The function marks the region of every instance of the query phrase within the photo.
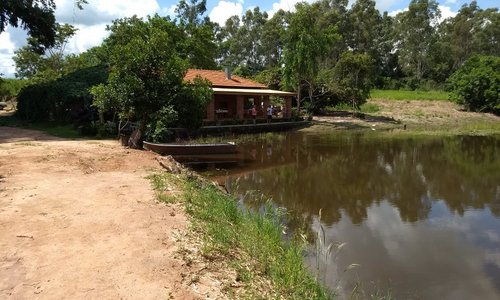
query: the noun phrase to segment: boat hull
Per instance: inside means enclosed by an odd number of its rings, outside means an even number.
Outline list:
[[[156,143],[144,142],[143,147],[148,150],[150,150],[163,155],[190,155],[213,154],[229,154],[238,152],[236,145],[231,143],[204,144],[170,144]]]

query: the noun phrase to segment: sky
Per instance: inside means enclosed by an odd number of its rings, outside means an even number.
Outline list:
[[[157,13],[162,16],[173,16],[178,0],[89,0],[82,11],[74,6],[74,0],[55,0],[56,6],[56,21],[60,23],[71,23],[78,29],[77,33],[69,42],[66,49],[68,53],[80,53],[92,47],[99,45],[108,34],[105,29],[107,24],[110,24],[112,20],[135,15],[143,17]],[[295,5],[300,0],[207,0],[207,14],[211,20],[223,25],[226,19],[234,15],[241,15],[247,10],[259,6],[262,11],[266,11],[270,16],[280,9],[293,10]],[[12,58],[15,50],[25,45],[27,36],[25,32],[19,28],[7,27],[6,31],[0,33],[0,73],[5,77],[14,77],[15,67]],[[410,0],[376,0],[377,8],[382,12],[387,10],[392,16],[406,9]],[[454,16],[463,4],[471,1],[459,0],[438,0],[443,18]],[[477,0],[479,7],[484,8],[499,7],[499,0]],[[316,0],[305,0],[310,3]]]

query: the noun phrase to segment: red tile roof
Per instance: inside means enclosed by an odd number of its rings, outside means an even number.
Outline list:
[[[211,82],[213,87],[219,87],[242,88],[254,88],[263,89],[268,87],[252,80],[243,78],[238,76],[232,75],[230,80],[226,78],[225,72],[221,70],[212,70],[192,69],[188,69],[188,70],[184,78],[185,81],[191,81],[198,75],[205,79],[209,80]]]

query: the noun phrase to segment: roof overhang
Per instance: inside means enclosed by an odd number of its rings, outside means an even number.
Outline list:
[[[214,94],[225,95],[238,95],[263,96],[261,95],[268,96],[276,96],[283,97],[296,96],[296,93],[290,92],[285,92],[276,90],[266,89],[253,89],[247,88],[249,89],[241,88],[227,88],[213,87]]]

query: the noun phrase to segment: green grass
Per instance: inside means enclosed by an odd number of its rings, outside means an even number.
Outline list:
[[[0,126],[18,127],[22,128],[42,131],[53,136],[64,138],[73,139],[81,137],[78,132],[71,124],[67,124],[63,125],[52,122],[38,122],[34,123],[20,120],[12,116],[6,116],[4,117],[0,117]]]
[[[44,123],[39,123],[31,124],[25,127],[25,128],[42,131],[54,136],[64,138],[72,139],[81,138],[79,134],[76,129],[74,129],[72,125],[59,125],[48,122]]]
[[[333,296],[315,279],[305,266],[303,260],[303,244],[298,240],[284,241],[282,237],[282,221],[283,215],[280,211],[268,206],[263,214],[243,210],[238,208],[236,199],[220,190],[212,184],[198,179],[185,179],[184,193],[184,201],[187,213],[192,217],[193,229],[204,240],[202,252],[205,257],[211,261],[220,261],[236,271],[237,279],[244,283],[245,295],[250,298],[254,297],[280,299],[329,299]],[[153,183],[154,187],[164,188],[165,184]],[[156,176],[154,180],[161,178],[168,180],[166,176]],[[271,287],[266,284],[269,280]]]
[[[371,90],[371,98],[374,99],[400,100],[448,100],[448,93],[443,91],[418,91],[396,90]]]
[[[364,113],[375,113],[380,111],[380,106],[376,105],[378,104],[370,103],[366,103],[362,105],[361,104],[360,111]]]

